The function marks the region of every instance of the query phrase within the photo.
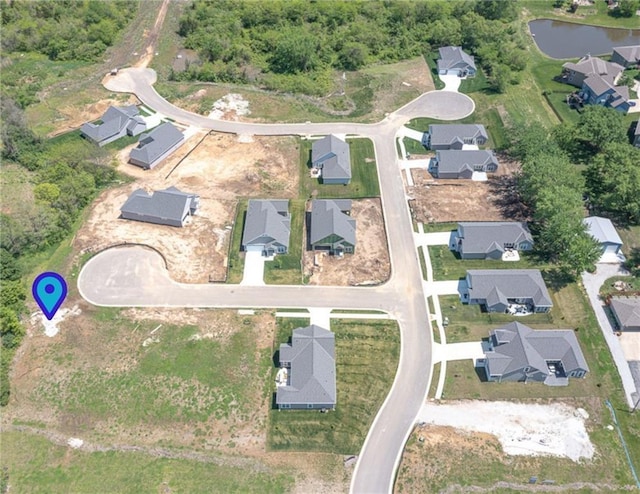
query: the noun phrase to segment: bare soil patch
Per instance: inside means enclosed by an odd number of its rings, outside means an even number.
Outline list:
[[[71,101],[69,104],[62,106],[56,108],[56,127],[54,131],[50,132],[47,136],[49,138],[77,129],[86,122],[91,122],[99,119],[110,106],[117,106],[136,105],[140,104],[139,100],[133,95],[129,94],[124,94],[113,98],[102,99],[93,103],[82,105],[78,105]]]
[[[390,263],[380,199],[353,200],[351,215],[356,221],[356,248],[354,254],[345,254],[342,258],[330,255],[326,252],[305,250],[303,255],[304,276],[310,276],[309,283],[316,285],[329,285],[333,286],[352,285],[365,285],[378,284],[387,280],[390,275]]]
[[[152,170],[147,171],[126,163],[130,148],[124,149],[118,154],[119,170],[137,179],[134,183],[106,191],[94,202],[87,220],[76,236],[74,245],[80,252],[95,251],[123,243],[141,243],[157,249],[165,256],[172,277],[178,281],[196,283],[225,280],[226,264],[233,220],[238,197],[268,197],[291,198],[297,194],[297,168],[298,150],[293,139],[257,137],[250,142],[241,142],[236,136],[199,132],[190,138],[175,154]],[[184,228],[178,228],[120,219],[120,208],[135,189],[143,188],[149,192],[174,186],[184,191],[200,194],[200,210]]]
[[[526,210],[520,202],[516,192],[514,175],[519,168],[519,164],[499,155],[500,169],[485,182],[479,182],[468,180],[444,179],[434,179],[426,170],[415,168],[411,170],[414,183],[414,187],[407,187],[409,196],[413,198],[410,202],[412,215],[415,220],[422,223],[468,221],[493,221],[526,219]]]

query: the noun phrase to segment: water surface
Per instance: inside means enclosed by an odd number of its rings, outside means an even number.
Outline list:
[[[543,53],[552,58],[561,59],[582,57],[589,53],[593,55],[600,55],[611,54],[612,47],[635,45],[640,45],[640,29],[627,29],[609,28],[571,23],[561,21],[545,19],[540,19],[529,22],[529,29],[537,45]]]

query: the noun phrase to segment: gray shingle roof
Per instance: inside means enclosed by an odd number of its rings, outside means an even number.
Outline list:
[[[263,245],[274,241],[288,248],[290,233],[290,218],[288,212],[288,200],[264,200],[252,199],[249,200],[242,241],[243,246],[250,245]]]
[[[293,331],[291,344],[281,344],[280,349],[280,362],[290,364],[290,382],[288,386],[278,387],[276,400],[277,404],[330,404],[335,405],[337,397],[336,386],[335,355],[335,338],[332,332],[315,325],[304,328],[298,328]]]
[[[552,307],[552,301],[539,270],[533,269],[498,269],[494,270],[467,270],[469,299],[486,299],[489,305],[494,305],[489,300],[499,301],[506,304],[508,299],[523,298],[532,299],[536,307]]]
[[[140,119],[138,108],[134,105],[130,105],[125,107],[120,107],[110,106],[101,118],[101,124],[85,123],[81,126],[81,132],[96,142],[100,142],[122,132],[130,123],[131,119],[137,117]]]
[[[580,59],[577,63],[569,62],[563,64],[563,68],[584,74],[585,75],[594,74],[602,76],[606,81],[612,84],[617,75],[625,69],[618,64],[605,61],[597,57],[593,57],[588,55]]]
[[[316,166],[322,162],[322,177],[329,179],[351,179],[351,164],[349,144],[333,135],[329,135],[312,143],[312,165]]]
[[[164,219],[179,222],[183,220],[190,210],[196,210],[199,198],[196,194],[185,193],[174,187],[170,187],[164,190],[156,191],[150,194],[141,188],[133,192],[121,208],[121,212],[156,218],[160,220]]]
[[[460,222],[458,225],[458,231],[462,238],[461,253],[475,253],[484,254],[492,251],[496,249],[502,250],[505,243],[517,244],[527,241],[533,244],[533,239],[526,223],[522,222]]]
[[[497,159],[492,150],[442,150],[436,152],[436,158],[438,162],[438,173],[459,173],[466,169],[473,170],[475,165],[481,165],[486,166],[490,164],[498,165]]]
[[[338,236],[348,243],[355,246],[356,238],[356,221],[342,211],[351,211],[351,200],[314,200],[312,203],[311,220],[310,241],[313,244],[324,239],[333,234]]]
[[[458,68],[463,68],[470,67],[476,69],[474,58],[463,51],[461,47],[448,46],[439,48],[439,58],[437,63],[438,69],[443,70]]]
[[[618,320],[623,327],[640,327],[640,297],[612,297],[610,304],[611,310],[614,311]]]
[[[489,368],[492,375],[502,375],[521,370],[527,367],[544,373],[548,372],[547,361],[561,361],[567,373],[580,368],[588,372],[588,367],[573,330],[533,330],[529,327],[518,322],[512,322],[490,332],[493,351],[488,351],[485,356],[489,362]]]
[[[431,146],[453,145],[456,142],[464,143],[465,139],[477,139],[481,137],[487,140],[488,136],[484,125],[476,124],[433,124],[429,126],[430,142]]]
[[[640,63],[640,45],[633,46],[613,47],[613,53],[618,53],[623,59],[629,63]]]
[[[164,154],[183,140],[185,136],[170,122],[165,122],[160,125],[148,133],[141,134],[137,147],[131,150],[130,158],[137,160],[148,165],[152,164]]]
[[[623,245],[623,243],[614,226],[610,220],[602,217],[592,216],[584,219],[583,221],[587,227],[588,233],[596,240],[601,243],[609,243]]]

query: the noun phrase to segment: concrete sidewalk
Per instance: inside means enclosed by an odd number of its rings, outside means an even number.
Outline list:
[[[592,274],[585,272],[582,276],[583,283],[603,334],[621,378],[626,398],[630,409],[634,406],[638,398],[638,392],[628,363],[626,359],[619,340],[615,333],[610,321],[604,309],[604,305],[599,296],[599,291],[604,282],[610,277],[624,275],[628,273],[620,264],[597,264],[596,272]]]

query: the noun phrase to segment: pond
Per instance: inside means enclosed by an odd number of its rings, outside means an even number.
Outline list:
[[[640,45],[640,29],[622,29],[585,25],[546,19],[540,19],[529,22],[529,28],[534,40],[541,51],[548,56],[555,59],[580,58],[589,53],[593,55],[601,55],[610,54],[613,47],[635,45]]]

